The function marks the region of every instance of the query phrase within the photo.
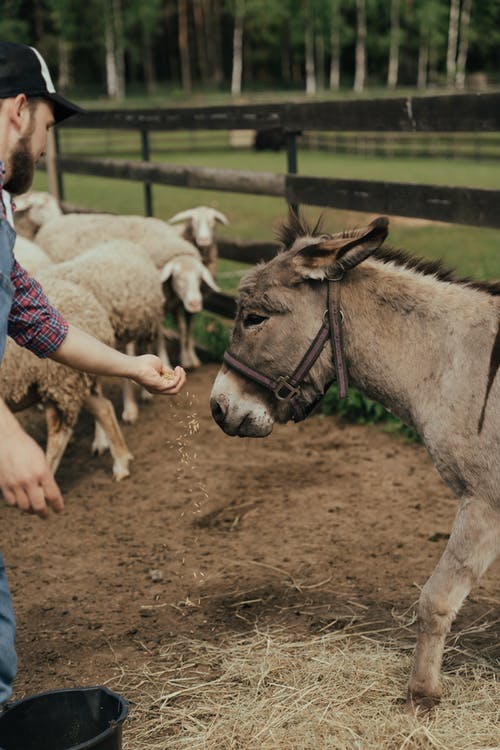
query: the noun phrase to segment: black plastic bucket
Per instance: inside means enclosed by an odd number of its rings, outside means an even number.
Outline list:
[[[9,705],[0,716],[0,750],[121,750],[122,724],[128,713],[128,702],[119,695],[104,687],[94,687],[58,690],[35,695]]]

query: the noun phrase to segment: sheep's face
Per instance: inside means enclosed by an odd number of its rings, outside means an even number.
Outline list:
[[[215,209],[203,206],[180,212],[170,219],[170,223],[182,222],[185,223],[185,236],[189,241],[193,242],[201,249],[207,248],[214,244],[215,240],[216,224],[221,223],[227,225],[229,222],[226,216],[221,212]]]
[[[218,288],[208,270],[199,259],[188,256],[183,256],[166,264],[161,273],[162,283],[170,279],[173,291],[182,302],[187,312],[194,313],[201,311],[203,305],[202,292],[203,283],[205,283],[214,290],[218,292]]]
[[[205,211],[194,214],[191,220],[191,229],[196,245],[201,248],[209,247],[213,244],[215,237],[216,220],[212,212]]]

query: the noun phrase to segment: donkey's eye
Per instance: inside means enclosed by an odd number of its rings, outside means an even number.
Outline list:
[[[244,327],[247,328],[257,326],[268,320],[268,317],[259,315],[258,314],[250,313],[244,319]]]

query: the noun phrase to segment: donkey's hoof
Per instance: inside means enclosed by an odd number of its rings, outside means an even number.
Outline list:
[[[426,714],[432,711],[441,701],[441,696],[440,692],[426,693],[409,689],[407,695],[407,710],[413,715]]]

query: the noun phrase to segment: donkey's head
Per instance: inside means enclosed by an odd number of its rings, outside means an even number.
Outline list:
[[[254,269],[243,278],[239,290],[238,309],[232,336],[230,351],[226,355],[226,362],[238,364],[237,368],[224,364],[215,381],[211,396],[211,409],[215,420],[227,434],[251,437],[263,437],[271,432],[275,421],[285,422],[292,418],[297,420],[294,403],[299,406],[301,414],[306,414],[324,393],[334,378],[331,345],[325,346],[295,393],[291,394],[289,386],[282,387],[284,377],[293,373],[322,325],[327,307],[327,281],[340,279],[377,249],[388,234],[388,218],[380,217],[365,227],[334,235],[321,234],[304,226],[293,216],[281,233],[284,249],[271,261]]]

